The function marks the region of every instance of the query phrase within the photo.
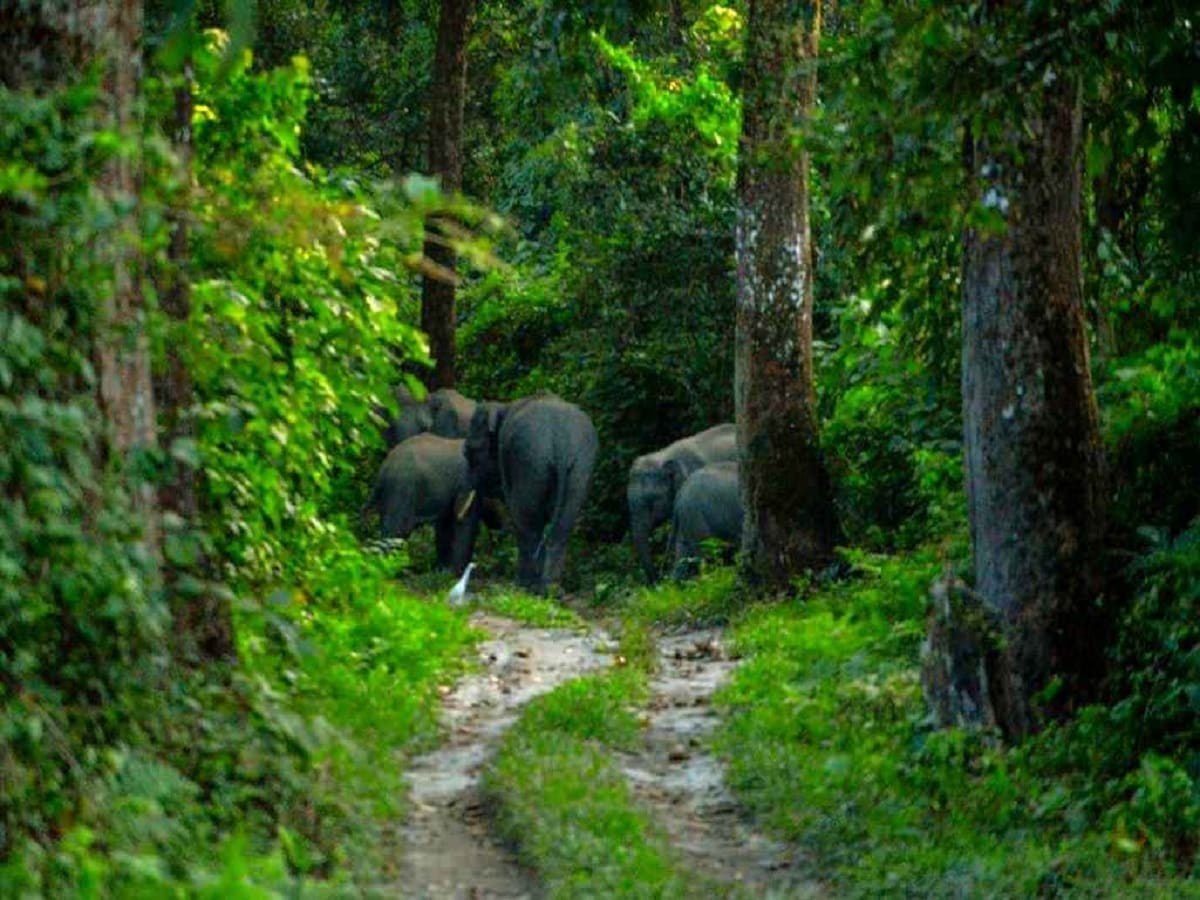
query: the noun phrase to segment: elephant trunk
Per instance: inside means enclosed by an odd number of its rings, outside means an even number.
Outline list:
[[[631,534],[634,548],[644,572],[647,582],[653,584],[658,579],[650,548],[650,527],[648,515],[645,510],[634,510],[631,519]]]

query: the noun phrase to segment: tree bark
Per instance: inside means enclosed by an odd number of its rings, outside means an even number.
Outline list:
[[[462,137],[466,74],[466,47],[469,23],[475,0],[441,0],[430,103],[428,162],[431,174],[437,176],[445,194],[461,192],[463,164]],[[426,378],[429,389],[454,387],[456,382],[455,283],[453,278],[455,255],[435,217],[426,220],[427,235],[423,253],[443,274],[425,275],[422,288],[421,328],[428,335],[435,368]]]
[[[837,530],[830,486],[819,445],[812,357],[812,258],[808,206],[808,154],[797,147],[797,130],[811,111],[815,95],[820,2],[794,3],[783,0],[752,0],[749,11],[743,81],[743,120],[739,147],[737,233],[737,308],[735,362],[735,399],[741,462],[741,492],[745,513],[743,537],[743,574],[749,582],[767,590],[787,589],[792,576],[829,561]]]
[[[97,398],[107,426],[102,454],[125,469],[139,522],[152,557],[158,557],[159,523],[154,487],[129,465],[136,453],[157,448],[155,407],[142,280],[142,263],[138,214],[140,196],[138,147],[141,138],[140,109],[142,0],[95,0],[74,4],[0,4],[0,82],[13,87],[43,91],[62,87],[97,61],[103,64],[101,120],[122,139],[122,148],[100,177],[98,186],[113,209],[114,223],[94,249],[110,273],[108,281],[98,287],[98,322],[91,349],[97,375]]]
[[[100,405],[107,423],[107,451],[131,472],[130,486],[147,545],[157,557],[161,544],[155,487],[128,468],[135,454],[157,449],[157,423],[147,325],[147,310],[142,288],[143,261],[140,246],[140,178],[138,153],[127,146],[109,165],[101,180],[101,188],[117,214],[116,223],[104,240],[102,253],[111,264],[111,282],[103,293],[100,328],[95,349]],[[96,41],[95,54],[105,60],[103,84],[109,125],[129,145],[141,145],[140,103],[142,18],[143,12],[141,0],[108,0],[75,8],[87,22]]]
[[[1047,718],[1061,713],[1085,688],[1103,650],[1104,621],[1095,604],[1103,527],[1102,455],[1084,326],[1081,262],[1081,120],[1078,81],[1068,73],[1049,70],[1027,91],[1024,114],[1014,112],[1009,124],[968,142],[968,178],[979,205],[1004,219],[1003,234],[977,226],[967,231],[964,262],[963,376],[966,477],[976,590],[997,612],[1004,636],[998,663],[989,680],[997,721],[1006,736],[1017,738],[1037,730]]]

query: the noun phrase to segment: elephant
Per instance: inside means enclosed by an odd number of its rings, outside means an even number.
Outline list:
[[[736,544],[742,539],[743,507],[739,491],[737,462],[721,462],[707,465],[699,469],[686,479],[675,500],[672,523],[672,540],[676,579],[693,573],[701,542],[712,537]]]
[[[590,417],[578,407],[551,394],[540,394],[507,404],[484,403],[476,409],[465,446],[472,485],[482,499],[503,497],[518,546],[517,583],[541,594],[562,577],[567,539],[585,502],[598,450],[598,437]]]
[[[365,520],[373,510],[380,515],[381,535],[385,538],[405,538],[419,525],[434,523],[436,537],[437,565],[460,574],[470,560],[483,514],[481,504],[471,502],[471,488],[463,440],[424,433],[406,439],[391,449],[381,466],[375,486],[362,511]]]
[[[400,411],[393,417],[386,411],[381,412],[387,423],[383,435],[389,449],[418,434],[429,432],[442,437],[465,439],[477,403],[453,389],[445,388],[430,392],[425,400],[418,401],[414,395],[406,386],[398,386],[393,392]]]
[[[657,576],[650,548],[650,536],[654,529],[671,518],[676,497],[683,484],[692,473],[709,463],[736,461],[738,453],[735,424],[721,424],[675,442],[656,452],[638,457],[631,466],[627,490],[632,542],[648,582],[653,584]]]

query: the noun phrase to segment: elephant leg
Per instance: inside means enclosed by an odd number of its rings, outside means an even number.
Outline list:
[[[567,541],[586,499],[591,467],[575,466],[565,477],[558,493],[555,514],[546,533],[542,577],[545,585],[557,583],[561,578],[565,563]]]
[[[548,585],[559,582],[564,567],[567,541],[586,501],[597,449],[593,444],[583,448],[565,473],[559,472],[555,495],[555,509],[547,531],[545,553],[542,575],[544,583]]]
[[[407,538],[416,527],[411,513],[408,509],[400,508],[387,509],[385,514],[381,516],[380,536],[384,539],[400,539]]]
[[[691,534],[686,524],[680,521],[680,517],[676,516],[672,529],[671,544],[674,559],[673,578],[677,580],[683,580],[694,576],[698,569],[699,542],[695,535]]]
[[[453,511],[440,517],[435,523],[436,564],[438,569],[453,569],[452,557],[455,544],[455,519]]]
[[[540,532],[532,529],[518,528],[516,535],[518,547],[517,580],[519,585],[536,593],[541,593],[545,590],[541,578],[541,565],[542,537]]]

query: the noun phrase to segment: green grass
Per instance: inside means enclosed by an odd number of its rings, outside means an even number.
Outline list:
[[[506,738],[485,780],[485,789],[497,805],[500,832],[517,847],[522,858],[538,872],[550,898],[648,898],[694,898],[696,881],[679,868],[661,831],[636,804],[611,751],[632,746],[638,738],[637,704],[645,700],[646,678],[637,668],[625,667],[577,679],[532,702]]]
[[[479,605],[488,611],[538,628],[557,628],[586,629],[587,625],[577,613],[557,601],[512,590],[488,590],[479,597]]]
[[[466,651],[483,636],[468,624],[466,611],[452,609],[437,598],[418,595],[395,581],[404,558],[361,553],[354,546],[330,550],[296,588],[274,594],[262,608],[245,612],[239,628],[243,665],[248,677],[258,679],[274,702],[264,706],[263,717],[302,744],[310,771],[299,824],[288,826],[288,862],[303,872],[305,859],[317,868],[343,868],[367,880],[389,868],[388,823],[404,814],[403,758],[437,742],[440,688],[466,670]],[[319,814],[320,832],[310,834],[302,816]]]
[[[735,630],[735,643],[746,661],[716,700],[724,720],[717,739],[735,792],[772,832],[810,849],[827,872],[837,896],[1007,897],[1046,896],[1200,896],[1200,886],[1153,841],[1134,802],[1141,795],[1177,832],[1200,797],[1185,770],[1167,760],[1116,791],[1082,760],[1095,755],[1100,733],[1086,714],[1066,727],[1051,729],[1018,749],[1004,749],[994,739],[960,730],[931,731],[917,678],[926,592],[943,565],[932,551],[888,559],[860,557],[858,576],[799,602],[753,610]]]
[[[735,570],[731,567],[706,569],[700,576],[689,581],[677,582],[667,578],[654,587],[643,587],[625,595],[618,608],[619,615],[625,622],[634,621],[650,626],[700,626],[726,623],[738,612],[739,602],[735,588]]]

